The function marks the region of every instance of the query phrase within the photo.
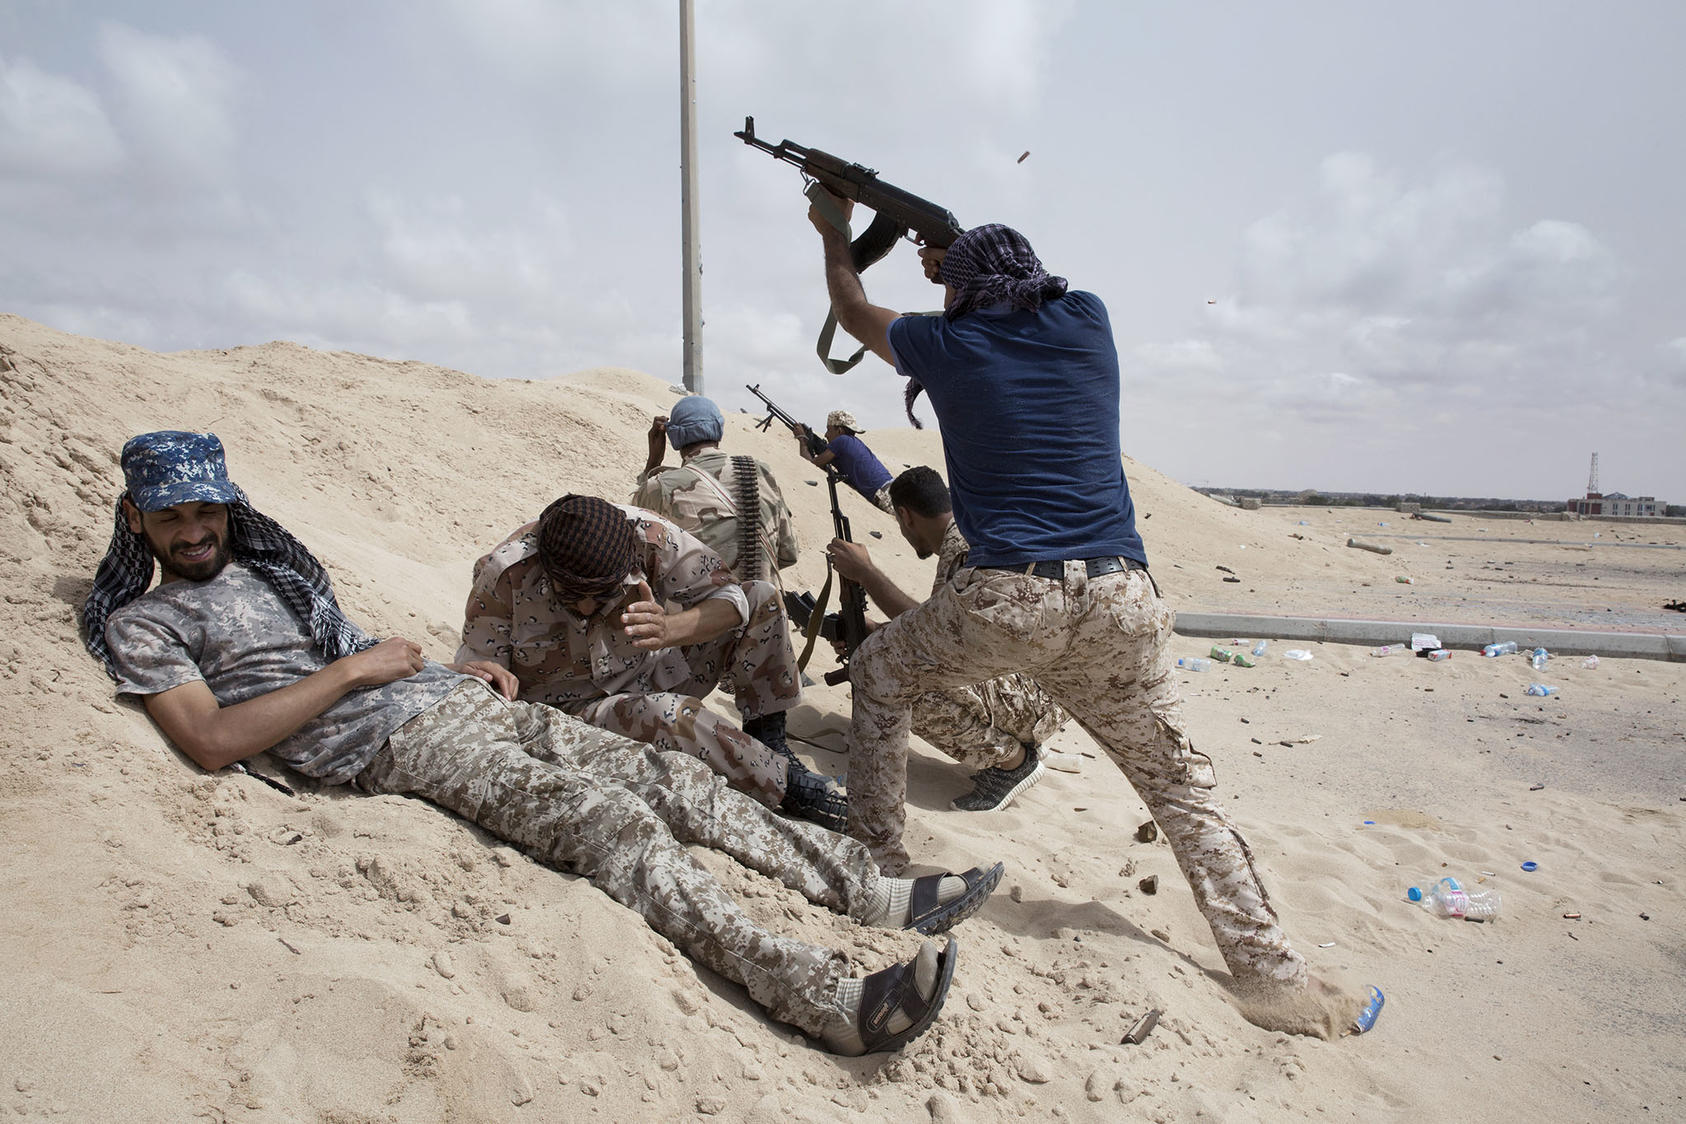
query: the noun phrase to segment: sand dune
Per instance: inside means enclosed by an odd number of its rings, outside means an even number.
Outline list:
[[[673,400],[663,380],[607,368],[544,382],[492,381],[428,366],[287,345],[163,355],[1,316],[0,523],[7,579],[0,653],[0,831],[8,887],[0,937],[0,1117],[153,1120],[914,1120],[1666,1120],[1686,1116],[1681,736],[1686,664],[1560,658],[1540,674],[1519,658],[1373,659],[1364,650],[1316,644],[1308,664],[1280,659],[1186,677],[1194,736],[1217,763],[1224,798],[1250,840],[1290,935],[1320,972],[1385,988],[1389,1006],[1373,1035],[1326,1043],[1262,1032],[1239,1018],[1224,989],[1221,962],[1165,845],[1133,840],[1145,809],[1083,734],[1068,729],[1057,743],[1069,762],[1007,812],[980,816],[948,811],[963,771],[920,746],[911,763],[910,850],[930,868],[1004,859],[1008,878],[983,914],[963,925],[957,986],[937,1026],[902,1056],[841,1060],[811,1048],[585,882],[552,872],[428,804],[297,785],[291,798],[242,776],[206,776],[165,743],[139,708],[119,701],[76,637],[75,616],[109,536],[121,441],[149,428],[213,429],[227,442],[234,479],[324,558],[349,612],[377,633],[410,635],[441,659],[453,652],[472,559],[565,490],[625,498],[643,458],[646,420]],[[1133,463],[1128,466],[1155,574],[1181,609],[1525,621],[1663,629],[1659,601],[1681,597],[1679,551],[1587,547],[1589,524],[1401,525],[1402,515],[1228,509]],[[761,918],[843,947],[869,970],[910,949],[908,937],[861,929],[714,855],[706,859]],[[790,438],[729,414],[728,445],[770,461],[797,511],[805,552],[795,582],[817,586],[830,516]],[[1503,892],[1503,917],[1490,926],[1437,920],[1403,900],[1407,884],[1443,872]],[[794,721],[821,769],[839,770],[847,691],[815,688]],[[857,535],[910,591],[930,583],[886,516],[848,496]],[[935,432],[867,435],[888,462],[941,464]],[[1348,535],[1407,533],[1388,557],[1344,549]],[[1119,1038],[1150,1007],[1166,1014],[1144,1045]],[[1541,677],[1562,689],[1548,700],[1521,693]],[[1178,638],[1178,654],[1203,654],[1212,642]],[[1679,526],[1645,536],[1686,546]]]

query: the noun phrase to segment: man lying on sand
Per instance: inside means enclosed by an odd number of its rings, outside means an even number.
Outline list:
[[[927,941],[914,959],[859,979],[846,979],[843,953],[771,933],[749,918],[684,846],[706,844],[863,924],[941,932],[977,910],[1000,878],[1001,868],[908,880],[883,877],[863,846],[810,824],[787,821],[730,788],[698,761],[604,732],[548,707],[504,700],[489,685],[510,689],[509,672],[497,665],[446,666],[423,658],[419,646],[398,636],[377,643],[341,613],[323,567],[296,538],[254,509],[227,476],[222,446],[214,435],[170,431],[138,435],[121,454],[127,489],[118,502],[112,541],[84,609],[84,642],[125,694],[138,695],[161,730],[199,765],[213,771],[266,751],[301,773],[331,784],[351,782],[371,793],[416,795],[457,813],[549,865],[584,876],[700,962],[739,984],[772,1015],[845,1055],[897,1049],[930,1025],[947,994],[958,952]],[[164,577],[149,593],[155,558]]]
[[[950,758],[974,768],[973,789],[951,802],[958,811],[990,811],[1003,809],[1044,774],[1040,748],[1070,717],[1036,680],[1014,673],[977,683],[922,693],[911,700],[911,730]],[[902,535],[922,559],[939,554],[932,596],[937,596],[966,562],[969,547],[954,522],[948,486],[934,469],[922,465],[907,469],[891,482],[889,496]],[[865,545],[838,538],[827,548],[835,570],[843,577],[858,582],[882,611],[894,619],[919,604],[873,563]],[[882,627],[869,620],[869,628]]]
[[[1130,780],[1165,833],[1237,985],[1262,1000],[1246,1016],[1263,1026],[1328,1035],[1356,1019],[1363,1002],[1316,983],[1282,931],[1246,844],[1215,798],[1212,761],[1196,751],[1182,725],[1181,704],[1166,647],[1175,616],[1152,582],[1121,463],[1118,362],[1106,310],[1099,298],[1047,273],[1022,234],[1002,225],[969,229],[946,250],[921,249],[926,276],[946,288],[943,316],[904,316],[869,302],[850,258],[846,219],[853,205],[832,197],[841,224],[811,205],[809,218],[823,238],[826,281],[838,323],[908,379],[907,416],[921,391],[929,395],[940,424],[956,523],[971,549],[967,564],[934,596],[871,634],[851,658],[850,832],[867,843],[884,869],[898,873],[908,862],[902,842],[910,704],[919,695],[1016,671],[1032,675],[1079,720]]]
[[[739,582],[716,554],[695,537],[645,509],[571,494],[551,503],[536,522],[525,524],[476,563],[457,661],[492,664],[505,672],[522,702],[549,704],[604,730],[699,758],[736,788],[766,804],[840,832],[845,829],[846,799],[833,781],[809,770],[785,740],[785,711],[800,701],[800,674],[779,592],[769,581]],[[745,721],[741,730],[706,708],[702,699],[724,681]]]

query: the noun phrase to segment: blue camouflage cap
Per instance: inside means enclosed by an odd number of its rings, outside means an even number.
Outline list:
[[[228,503],[244,500],[244,494],[228,478],[223,445],[214,434],[177,431],[160,431],[135,436],[126,443],[121,454],[121,463],[129,496],[139,510],[152,513],[185,502]]]

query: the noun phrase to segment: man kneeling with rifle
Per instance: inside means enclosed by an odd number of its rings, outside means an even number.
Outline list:
[[[911,731],[949,757],[974,769],[972,791],[956,798],[951,806],[962,811],[1001,811],[1044,774],[1041,747],[1070,717],[1035,679],[1015,672],[979,683],[933,691],[915,697],[911,703]],[[936,597],[966,563],[969,547],[954,521],[948,487],[938,473],[927,465],[904,470],[888,487],[900,531],[921,559],[939,555],[932,594]],[[829,559],[839,576],[859,584],[890,618],[899,617],[919,604],[873,563],[865,545],[838,538],[828,546]],[[872,812],[862,806],[856,814],[866,821]],[[877,621],[866,621],[868,631],[882,627]]]

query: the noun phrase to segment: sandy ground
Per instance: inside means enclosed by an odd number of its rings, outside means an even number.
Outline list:
[[[1009,876],[982,914],[963,925],[956,986],[936,1027],[901,1056],[842,1060],[815,1050],[582,880],[551,871],[426,803],[298,786],[290,798],[242,776],[206,776],[166,744],[140,709],[119,700],[76,638],[75,616],[110,532],[121,441],[148,428],[214,429],[228,444],[234,478],[325,559],[349,611],[376,632],[410,635],[441,659],[453,652],[472,559],[564,490],[628,495],[648,418],[673,400],[663,381],[609,369],[543,382],[495,382],[427,366],[276,345],[170,355],[76,337],[0,315],[0,489],[0,544],[7,575],[0,641],[0,834],[7,887],[0,938],[0,1118],[384,1121],[589,1119],[894,1120],[1662,1120],[1686,1117],[1681,731],[1686,664],[1559,657],[1541,674],[1520,658],[1374,659],[1363,648],[1275,643],[1257,667],[1186,675],[1188,714],[1295,942],[1318,971],[1387,991],[1387,1009],[1373,1034],[1327,1043],[1260,1031],[1237,1015],[1215,949],[1165,844],[1134,841],[1145,811],[1115,769],[1073,728],[1056,739],[1062,766],[1005,813],[950,812],[964,772],[917,743],[911,771],[910,849],[929,868],[1004,859]],[[1181,609],[1679,631],[1682,568],[1684,544],[1681,528],[1464,519],[1428,525],[1391,512],[1224,508],[1133,462],[1128,467],[1156,577]],[[861,929],[716,856],[706,860],[759,917],[845,949],[867,971],[907,953],[909,937]],[[817,587],[830,518],[792,441],[730,417],[727,448],[767,458],[799,511],[805,553],[793,583]],[[1488,926],[1435,919],[1403,899],[1409,883],[1446,872],[1503,894],[1503,916]],[[817,766],[839,771],[847,689],[817,687],[793,720]],[[857,534],[909,591],[930,583],[886,516],[848,497]],[[935,433],[867,434],[887,461],[941,463]],[[1150,1007],[1165,1015],[1141,1047],[1119,1038]],[[1345,548],[1352,534],[1395,546],[1387,557]],[[1177,655],[1205,654],[1212,641],[1176,638]],[[1561,687],[1549,700],[1523,696],[1541,678]]]

